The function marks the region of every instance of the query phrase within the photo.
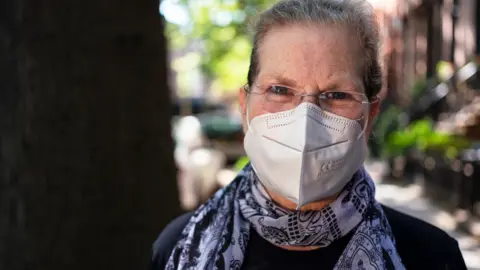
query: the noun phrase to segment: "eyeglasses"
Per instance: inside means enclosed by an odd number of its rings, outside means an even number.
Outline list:
[[[255,85],[251,88],[247,85],[244,86],[245,91],[253,95],[252,98],[253,98],[252,102],[257,102],[262,105],[265,110],[271,113],[273,113],[291,110],[298,106],[304,98],[311,97],[313,102],[317,104],[322,109],[329,112],[352,120],[362,120],[368,108],[371,103],[365,94],[351,91],[331,90],[313,94],[308,94],[293,88],[281,85],[273,85],[265,86]]]

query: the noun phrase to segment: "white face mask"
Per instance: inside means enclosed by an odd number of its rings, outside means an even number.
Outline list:
[[[300,207],[308,203],[324,199],[341,191],[364,162],[367,152],[367,147],[362,127],[358,122],[324,111],[313,103],[304,102],[293,110],[257,116],[251,120],[244,141],[245,150],[260,181],[266,188],[279,194],[294,202]]]

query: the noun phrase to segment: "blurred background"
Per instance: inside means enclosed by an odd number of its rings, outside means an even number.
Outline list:
[[[151,0],[18,1],[6,0],[0,3],[0,269],[144,269],[149,261],[150,247],[156,236],[169,221],[184,211],[192,211],[222,187],[228,184],[248,161],[243,149],[243,129],[237,102],[238,91],[246,82],[251,46],[248,26],[258,12],[273,4],[277,0],[164,0],[160,2]],[[440,227],[457,239],[470,269],[480,269],[480,0],[370,0],[376,11],[383,38],[381,51],[385,73],[385,86],[380,95],[383,101],[369,141],[370,152],[366,165],[377,184],[377,200]]]

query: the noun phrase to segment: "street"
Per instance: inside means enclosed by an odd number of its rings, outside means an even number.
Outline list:
[[[365,165],[367,169],[376,183],[376,197],[378,201],[397,210],[413,216],[432,224],[444,230],[457,240],[468,268],[469,269],[480,269],[480,239],[473,237],[467,233],[456,229],[456,222],[454,217],[449,213],[437,207],[428,200],[422,196],[420,186],[415,184],[403,187],[397,185],[382,183],[381,176],[385,170],[385,165],[381,162],[367,162]]]

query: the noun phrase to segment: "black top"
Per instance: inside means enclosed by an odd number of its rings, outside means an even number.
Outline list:
[[[250,230],[250,237],[246,252],[244,261],[242,264],[242,269],[249,269],[253,270],[268,269],[333,269],[338,260],[342,254],[353,234],[352,232],[324,248],[311,251],[290,251],[279,247],[272,244],[263,238],[254,230]]]
[[[397,250],[407,270],[418,269],[425,270],[429,269],[436,270],[467,270],[466,266],[459,249],[457,241],[441,230],[427,223],[384,206],[383,208],[392,228],[397,245]],[[353,235],[349,234],[325,248],[309,251],[289,251],[275,246],[266,241],[252,229],[242,269],[332,269]],[[153,245],[153,254],[150,270],[163,270],[168,259],[182,231],[192,214],[187,213],[171,222],[160,235]]]

